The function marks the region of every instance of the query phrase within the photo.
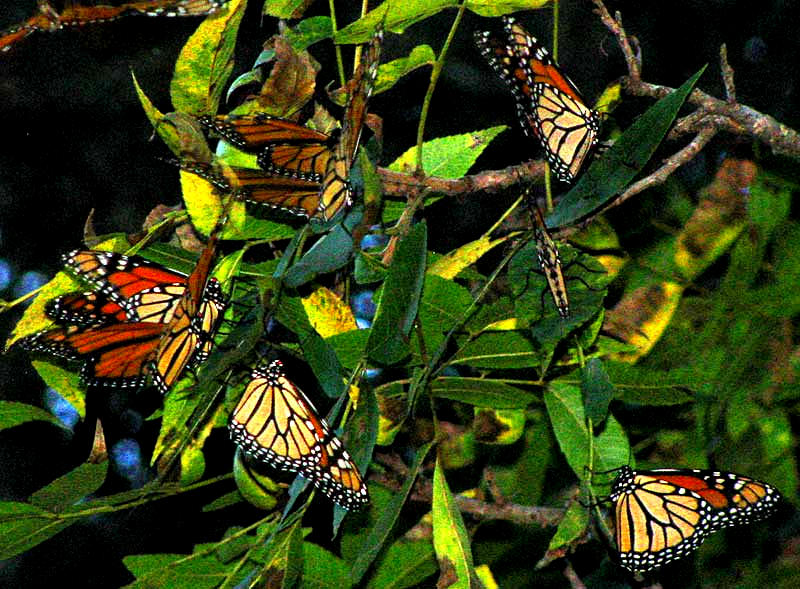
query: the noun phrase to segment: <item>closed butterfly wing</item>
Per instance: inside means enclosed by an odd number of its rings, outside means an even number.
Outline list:
[[[319,220],[326,222],[334,218],[345,208],[352,204],[352,193],[349,178],[351,169],[359,144],[362,131],[368,111],[368,105],[377,76],[384,30],[380,26],[373,36],[349,86],[348,98],[345,108],[340,136],[333,155],[328,161],[323,179],[317,216]]]
[[[252,378],[231,417],[229,429],[233,441],[247,454],[284,471],[299,473],[333,501],[345,509],[357,509],[369,502],[368,491],[355,464],[341,442],[323,419],[318,416],[313,406],[298,387],[285,377],[281,361],[275,360],[267,366],[259,365],[252,371]]]
[[[132,15],[161,16],[197,16],[210,14],[218,10],[225,4],[227,0],[145,0],[137,2],[128,2],[117,5],[92,5],[68,4],[59,15],[59,21],[62,26],[79,26],[91,23],[109,21]]]
[[[219,190],[240,199],[308,218],[317,215],[321,183],[299,178],[272,175],[262,170],[231,166],[222,166],[218,169],[201,162],[184,161],[177,164],[184,170],[204,178]]]
[[[151,368],[154,383],[162,393],[166,394],[188,366],[197,364],[207,358],[213,344],[213,338],[227,306],[227,301],[218,282],[213,278],[209,278],[212,263],[216,250],[217,236],[213,235],[204,249],[194,269],[187,279],[187,288],[177,303],[173,315],[166,325],[159,343]]]
[[[47,3],[40,3],[38,12],[34,15],[25,21],[0,31],[0,52],[9,51],[14,44],[31,34],[38,31],[49,31],[58,29],[60,26],[58,19],[58,15],[52,7]]]
[[[261,168],[270,173],[315,181],[320,181],[325,171],[331,151],[331,137],[325,134],[288,120],[261,114],[257,115],[237,116],[233,115],[205,116],[198,118],[201,124],[236,147],[246,152],[258,154],[258,163]]]
[[[568,77],[563,74],[546,49],[511,17],[504,17],[506,40],[502,41],[487,32],[476,33],[475,40],[484,57],[510,88],[515,98],[519,117],[524,132],[538,138],[555,175],[564,182],[573,182],[585,160],[597,142],[600,126],[599,114],[587,106],[576,87]]]
[[[566,282],[563,275],[562,265],[558,247],[548,232],[542,212],[535,203],[529,203],[529,209],[534,229],[534,237],[538,260],[555,304],[562,318],[567,319],[570,314]]]

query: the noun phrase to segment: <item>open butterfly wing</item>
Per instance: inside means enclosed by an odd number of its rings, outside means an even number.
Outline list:
[[[157,349],[163,326],[155,323],[116,323],[85,328],[76,325],[47,330],[23,339],[20,345],[32,352],[42,352],[72,360],[81,360],[85,362],[80,375],[86,385],[95,386],[138,387],[145,384],[147,376],[147,366]]]
[[[683,556],[696,549],[711,532],[723,528],[764,518],[774,511],[780,499],[780,493],[768,484],[733,473],[704,470],[682,469],[661,469],[645,471],[634,471],[626,466],[621,469],[613,484],[610,498],[615,504],[616,538],[620,564],[633,572],[646,572]]]

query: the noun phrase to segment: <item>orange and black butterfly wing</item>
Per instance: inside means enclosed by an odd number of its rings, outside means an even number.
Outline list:
[[[229,167],[224,170],[228,180],[233,187],[233,195],[246,201],[263,205],[308,218],[315,215],[320,205],[320,194],[321,186],[319,182],[298,178],[283,176],[274,176],[260,170],[236,167]]]
[[[243,395],[232,415],[229,428],[232,439],[247,454],[285,471],[298,473],[309,480],[322,492],[336,503],[346,509],[357,509],[369,502],[367,488],[355,464],[341,442],[324,420],[318,416],[312,404],[298,388],[284,376],[282,362],[275,360],[268,365],[256,367]]]
[[[555,175],[562,181],[573,182],[591,149],[596,145],[600,126],[599,114],[588,107],[572,81],[563,74],[546,49],[511,17],[505,17],[504,22],[507,39],[504,43],[487,32],[476,33],[475,40],[485,58],[510,88],[515,98],[520,121],[525,134],[532,134],[538,138]]]
[[[206,163],[189,161],[175,162],[184,170],[204,178],[219,190],[251,203],[263,205],[307,218],[315,214],[319,203],[320,183],[299,178],[272,175],[262,170],[229,166],[223,166],[218,170]]]
[[[185,291],[187,278],[185,275],[135,257],[131,257],[105,251],[83,250],[75,250],[63,256],[63,261],[69,270],[95,288],[98,295],[103,295],[124,309],[130,321],[166,323],[171,317],[178,300],[182,297]]]
[[[211,350],[214,336],[227,306],[227,301],[217,280],[209,277],[212,262],[216,251],[217,236],[213,235],[209,240],[187,281],[187,286],[183,295],[178,302],[171,319],[165,326],[151,369],[154,382],[159,390],[165,395],[181,375],[187,366],[196,365],[207,358]]]
[[[58,15],[50,5],[42,2],[37,13],[25,21],[0,31],[0,52],[4,52],[10,50],[14,44],[23,39],[32,33],[39,31],[49,31],[59,28]]]
[[[644,572],[661,566],[694,551],[711,532],[722,528],[763,518],[773,512],[780,498],[778,491],[765,483],[731,473],[685,469],[663,469],[647,471],[635,471],[623,466],[613,485],[610,498],[615,504],[616,538],[620,565],[634,572]]]
[[[69,293],[48,301],[45,310],[46,315],[58,323],[64,325],[91,326],[112,323],[121,323],[129,320],[126,310],[105,294],[101,292]]]
[[[43,331],[23,339],[20,344],[29,351],[49,354],[71,360],[84,362],[81,372],[81,379],[89,386],[140,387],[147,381],[148,365],[158,346],[163,327],[157,323],[136,323],[116,323],[85,328],[81,326],[75,325]]]
[[[373,36],[349,86],[348,97],[344,112],[341,133],[333,155],[328,160],[322,183],[318,211],[314,216],[324,222],[331,220],[342,210],[352,204],[352,192],[349,178],[351,169],[360,141],[362,131],[367,115],[369,102],[377,76],[384,30],[380,26]]]
[[[538,260],[555,304],[562,318],[567,319],[570,314],[566,283],[563,274],[561,259],[557,245],[548,232],[541,210],[535,203],[529,202],[529,209],[534,229],[534,237]]]
[[[268,173],[315,181],[320,181],[325,171],[332,144],[330,136],[286,119],[261,114],[259,115],[233,115],[203,116],[198,119],[201,124],[236,147],[246,152],[258,154],[258,165]]]
[[[145,0],[137,2],[128,2],[116,5],[101,5],[87,6],[68,4],[59,15],[59,22],[64,26],[79,26],[96,22],[105,22],[132,15],[160,16],[195,16],[211,14],[223,6],[226,0]]]

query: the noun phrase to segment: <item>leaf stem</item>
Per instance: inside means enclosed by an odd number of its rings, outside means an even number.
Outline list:
[[[424,173],[422,160],[423,154],[423,143],[425,126],[434,90],[444,65],[445,58],[447,54],[449,47],[453,39],[466,7],[466,3],[462,2],[459,6],[458,11],[441,51],[433,67],[429,84],[423,103],[419,121],[416,147],[417,151],[415,175],[422,176]]]

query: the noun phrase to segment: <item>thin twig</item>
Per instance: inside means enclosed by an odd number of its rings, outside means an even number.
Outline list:
[[[720,48],[720,65],[723,77],[727,101],[732,104],[736,104],[736,93],[734,81],[734,72],[728,61],[726,44],[722,44]]]
[[[572,589],[586,589],[586,586],[580,578],[577,573],[574,569],[569,560],[566,560],[566,564],[563,573],[569,582]]]
[[[688,145],[665,160],[660,168],[646,177],[630,185],[628,189],[599,209],[581,223],[579,228],[567,228],[559,232],[559,237],[564,237],[587,225],[598,216],[621,204],[633,196],[651,187],[662,184],[678,168],[693,159],[718,132],[712,125],[701,129]]]

